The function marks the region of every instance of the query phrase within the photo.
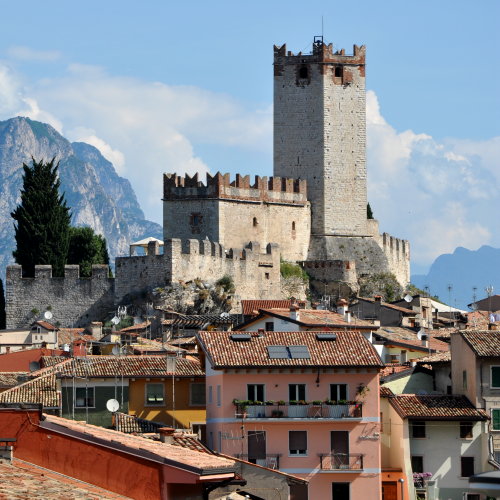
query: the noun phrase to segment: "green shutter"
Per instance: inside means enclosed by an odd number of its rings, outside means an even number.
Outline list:
[[[492,425],[493,430],[500,430],[500,409],[493,409],[492,412]]]
[[[500,387],[500,366],[495,366],[491,367],[491,386],[494,387]]]

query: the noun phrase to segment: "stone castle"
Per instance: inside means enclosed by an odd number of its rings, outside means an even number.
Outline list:
[[[96,309],[96,299],[91,289],[99,289],[107,308],[113,300],[115,306],[138,291],[196,279],[213,282],[225,275],[232,276],[238,298],[281,298],[280,260],[300,263],[311,278],[311,286],[321,293],[357,291],[360,277],[381,273],[393,273],[404,287],[410,280],[410,251],[408,241],[397,239],[385,233],[380,235],[377,221],[367,217],[365,47],[354,46],[353,55],[346,55],[344,50],[336,51],[320,37],[315,37],[311,54],[293,54],[284,46],[274,48],[274,176],[269,178],[237,175],[232,181],[229,174],[208,175],[205,183],[194,177],[165,174],[163,180],[163,254],[155,242],[149,245],[147,255],[116,258],[116,278],[103,280],[97,277],[86,280],[78,277],[50,278],[46,269],[36,278],[22,278],[19,265],[7,269],[7,323],[9,328],[21,326],[23,316],[20,309],[43,308],[28,291],[34,286],[30,280],[45,280],[45,291],[55,297],[44,297],[43,302],[72,299],[77,306],[71,314],[71,324],[82,324],[91,302]],[[72,280],[73,294],[62,293],[64,280]]]

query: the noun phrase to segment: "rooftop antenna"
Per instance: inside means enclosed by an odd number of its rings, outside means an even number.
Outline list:
[[[494,289],[492,285],[490,284],[489,286],[485,287],[485,291],[487,294],[489,300],[488,301],[488,305],[489,311],[487,312],[491,313],[491,298],[493,294]]]

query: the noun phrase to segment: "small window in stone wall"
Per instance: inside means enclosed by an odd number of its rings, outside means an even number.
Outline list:
[[[343,70],[342,66],[336,66],[335,69],[335,77],[338,78],[342,78],[343,74]]]
[[[253,227],[257,227],[258,225],[258,221],[256,217],[254,217],[253,220]]]
[[[270,273],[267,273],[266,271],[265,275],[265,279],[268,280],[270,279]]]
[[[301,66],[299,70],[299,78],[303,79],[307,79],[309,76],[308,66]]]
[[[201,213],[191,213],[189,222],[190,224],[192,233],[197,234],[195,233],[200,233],[203,220],[203,217]]]

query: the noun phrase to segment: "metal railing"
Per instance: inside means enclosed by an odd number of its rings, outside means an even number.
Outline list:
[[[308,419],[321,418],[337,419],[362,418],[362,403],[350,403],[348,404],[302,404],[292,405],[288,404],[282,405],[236,405],[236,410],[235,414],[236,418],[304,418]]]
[[[255,458],[251,457],[247,454],[236,454],[236,458],[240,458],[249,462],[272,469],[279,469],[280,454],[266,454],[264,458]]]
[[[361,454],[330,453],[326,454],[320,454],[320,468],[323,470],[363,470],[363,455]]]

